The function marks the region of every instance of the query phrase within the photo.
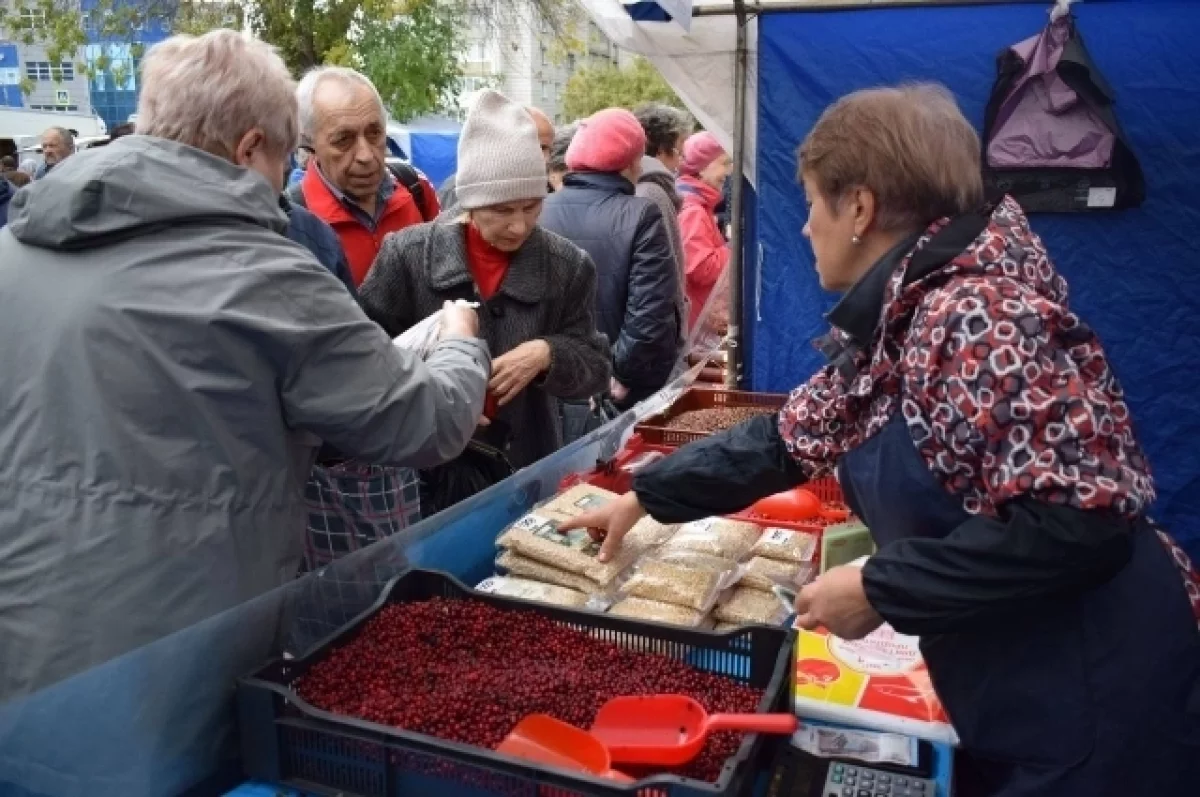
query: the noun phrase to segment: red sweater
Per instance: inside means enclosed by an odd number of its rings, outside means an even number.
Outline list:
[[[338,236],[348,263],[355,286],[360,286],[371,267],[387,235],[413,225],[425,223],[409,191],[403,185],[397,185],[389,198],[374,230],[368,228],[345,208],[332,192],[315,168],[307,169],[301,187],[308,210],[330,225]],[[425,195],[425,203],[432,216],[436,218],[438,207],[435,189],[424,179],[420,182]]]
[[[474,224],[467,222],[467,265],[481,297],[485,300],[491,299],[499,289],[507,272],[511,259],[511,255],[494,247],[483,238]]]
[[[730,259],[730,250],[716,223],[715,210],[721,199],[720,191],[693,177],[682,177],[676,182],[683,201],[679,219],[685,258],[686,290],[691,306],[689,329],[695,324],[714,286]]]

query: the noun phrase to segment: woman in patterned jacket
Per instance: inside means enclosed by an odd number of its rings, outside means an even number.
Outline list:
[[[842,638],[860,638],[887,621],[899,632],[920,636],[930,674],[967,751],[963,793],[1016,797],[1103,797],[1195,793],[1200,759],[1200,585],[1188,559],[1145,515],[1155,492],[1120,386],[1095,333],[1067,306],[1067,286],[1012,198],[984,207],[977,136],[944,89],[919,86],[857,92],[828,108],[799,150],[800,175],[810,208],[806,227],[822,286],[845,294],[829,316],[833,330],[817,343],[831,362],[792,393],[784,409],[682,449],[638,474],[632,492],[576,524],[596,529],[609,556],[631,525],[646,512],[662,522],[681,522],[742,509],[761,497],[836,471],[849,503],[870,527],[879,551],[861,567],[834,567],[801,592],[796,607],[801,626],[823,625]]]

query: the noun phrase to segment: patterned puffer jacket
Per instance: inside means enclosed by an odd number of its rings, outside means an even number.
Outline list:
[[[789,451],[809,480],[828,474],[831,464],[880,431],[896,412],[901,412],[917,449],[932,473],[971,515],[996,515],[998,507],[1020,497],[1081,510],[1110,512],[1130,519],[1143,515],[1155,496],[1149,466],[1136,437],[1126,400],[1095,332],[1068,308],[1067,288],[1017,203],[1007,198],[995,208],[983,232],[957,257],[914,280],[906,277],[914,258],[950,221],[933,223],[889,281],[875,341],[865,350],[856,351],[852,369],[829,365],[793,392],[779,420],[779,430]],[[1200,618],[1200,578],[1184,553],[1160,529],[1159,534],[1183,572],[1191,601]]]

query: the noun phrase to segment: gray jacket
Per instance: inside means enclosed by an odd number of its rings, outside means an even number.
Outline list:
[[[507,456],[515,467],[524,467],[556,450],[563,444],[555,399],[585,399],[606,390],[610,376],[609,348],[603,335],[597,334],[594,310],[596,286],[595,268],[587,254],[568,241],[539,227],[514,255],[499,290],[480,311],[481,331],[496,358],[531,340],[542,338],[550,344],[552,361],[549,371],[499,412],[498,419],[505,422],[513,434]],[[445,217],[438,221],[405,229],[387,238],[359,293],[363,308],[393,336],[439,309],[447,299],[479,299],[466,260],[465,228],[460,220]]]
[[[426,363],[399,349],[360,310],[343,286],[304,249],[282,236],[288,222],[275,192],[263,177],[185,145],[133,135],[72,157],[14,198],[0,245],[0,391],[0,703],[145,644],[285,583],[297,573],[305,525],[302,490],[320,440],[367,461],[426,467],[458,456],[482,411],[490,360],[482,340],[443,341]]]
[[[675,176],[656,157],[642,156],[642,174],[636,187],[636,195],[649,200],[657,206],[662,214],[667,231],[670,248],[676,264],[678,275],[678,285],[676,303],[682,322],[679,345],[681,354],[687,338],[686,322],[690,317],[690,304],[686,295],[686,264],[678,215],[682,202],[675,190]]]

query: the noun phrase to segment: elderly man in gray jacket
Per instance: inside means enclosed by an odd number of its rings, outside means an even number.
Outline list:
[[[196,38],[174,37],[153,48],[144,60],[138,134],[78,155],[15,198],[0,243],[0,474],[0,703],[24,695],[245,601],[296,576],[305,522],[301,491],[321,440],[366,460],[415,466],[436,465],[460,454],[481,417],[491,362],[472,311],[448,310],[441,341],[425,362],[399,349],[363,314],[343,286],[305,250],[282,236],[288,221],[278,202],[298,125],[294,86],[281,59],[267,46],[227,30]]]

